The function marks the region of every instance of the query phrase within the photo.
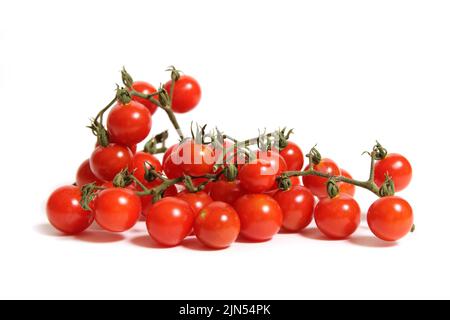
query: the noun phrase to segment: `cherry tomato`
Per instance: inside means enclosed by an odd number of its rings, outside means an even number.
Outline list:
[[[158,159],[154,155],[144,152],[139,152],[134,155],[132,167],[134,171],[134,176],[141,182],[146,185],[150,183],[145,179],[145,168],[149,169],[152,165],[157,172],[162,172],[162,166]]]
[[[300,179],[300,177],[296,176],[294,176],[290,178],[292,185],[293,186],[299,186],[301,184]]]
[[[349,195],[353,198],[356,192],[356,186],[348,183],[339,183],[339,185],[340,193],[344,193]],[[341,175],[350,179],[353,179],[353,177],[345,170],[341,168]]]
[[[135,225],[138,220],[142,210],[141,201],[139,197],[131,190],[126,188],[110,188],[101,191],[95,200],[95,219],[98,225],[107,231],[116,232],[122,232],[130,229]]]
[[[86,159],[80,166],[77,172],[76,177],[76,182],[77,186],[81,187],[88,184],[92,183],[96,183],[96,185],[102,185],[103,181],[95,176],[90,167],[89,160],[90,159]]]
[[[165,246],[177,246],[189,235],[193,227],[194,219],[194,214],[189,204],[185,201],[177,198],[167,197],[150,206],[146,212],[147,220],[146,222],[148,231],[152,238],[159,243]]]
[[[219,201],[227,203],[233,205],[236,200],[245,194],[245,192],[238,181],[231,182],[219,180],[210,184],[211,186],[210,194],[211,198],[215,201]]]
[[[202,243],[208,247],[216,249],[223,249],[229,247],[232,243],[236,241],[240,231],[240,222],[238,214],[229,204],[222,202],[212,202],[201,210],[194,223],[194,232],[196,236]]]
[[[173,157],[174,153],[182,162],[181,166],[185,174],[192,176],[201,176],[212,173],[215,162],[214,161],[214,152],[210,146],[197,143],[191,140],[189,140],[182,143],[172,154]]]
[[[260,159],[266,160],[270,162],[272,170],[276,173],[276,177],[280,176],[281,174],[282,173],[288,170],[286,162],[282,156],[277,152],[279,151],[273,150],[263,151],[259,150],[257,153],[257,158]],[[275,182],[272,187],[273,191],[274,190],[278,189],[278,186],[276,182]]]
[[[146,212],[148,212],[153,204],[153,197],[154,196],[151,195],[147,196],[143,196],[139,198],[141,198],[142,208],[142,216],[146,218]],[[177,196],[178,192],[178,191],[175,185],[173,185],[166,189],[166,190],[163,195],[163,198],[169,197],[173,197]],[[156,180],[153,182],[151,182],[155,185],[151,186],[147,186],[148,188],[152,188],[156,187],[163,182],[159,181],[161,180]],[[140,191],[141,191],[139,187],[138,189]]]
[[[405,200],[396,196],[387,196],[379,199],[372,204],[368,211],[367,220],[371,231],[379,238],[386,241],[395,241],[399,240],[405,236],[411,231],[414,222],[413,210],[409,203]]]
[[[132,160],[133,156],[129,148],[116,144],[110,144],[105,147],[100,146],[95,149],[90,158],[90,166],[93,173],[100,179],[107,181],[112,181],[117,174],[124,169],[132,170]]]
[[[408,186],[411,181],[412,177],[412,167],[408,160],[402,155],[392,153],[394,154],[388,154],[386,158],[382,160],[376,162],[375,167],[375,183],[380,187],[385,181],[386,174],[390,176],[393,180],[396,192],[403,190]]]
[[[123,104],[119,103],[112,108],[108,116],[107,123],[108,131],[110,135],[111,141],[128,146],[142,142],[149,135],[152,125],[152,117],[150,111],[141,104],[135,101],[131,101],[129,104]]]
[[[162,161],[163,164],[172,153],[175,149],[176,148],[180,145],[179,144],[176,144],[172,145],[172,146],[168,148],[164,154]]]
[[[292,171],[298,171],[302,169],[303,168],[304,160],[304,156],[302,151],[298,145],[293,142],[289,141],[287,147],[286,147],[280,151],[280,155],[283,157],[286,162],[287,166],[287,170]]]
[[[361,218],[361,211],[357,202],[350,196],[346,194],[340,194],[334,198],[321,198],[314,211],[314,218],[318,228],[323,234],[329,238],[338,240],[347,238],[355,232],[360,224]]]
[[[312,176],[303,176],[302,178],[304,186],[311,190],[314,195],[320,198],[328,197],[327,190],[327,179],[320,177],[310,175]],[[334,161],[330,159],[324,158],[321,162],[313,167],[316,171],[329,174],[335,176],[339,176],[341,173],[340,169]],[[309,170],[309,165],[308,165],[305,170]]]
[[[206,206],[213,202],[213,200],[207,193],[202,191],[194,193],[189,192],[187,191],[183,191],[177,195],[177,198],[181,199],[187,202],[190,206],[196,217],[202,209]]]
[[[71,235],[80,233],[88,228],[92,223],[94,219],[94,216],[92,212],[84,210],[80,205],[81,197],[81,189],[76,186],[65,186],[57,189],[51,194],[47,202],[46,210],[48,219],[52,226],[63,233]]]
[[[295,186],[285,191],[280,190],[274,195],[274,199],[277,201],[281,208],[283,213],[283,227],[288,231],[297,232],[307,227],[311,222],[313,218],[313,213],[315,202],[314,196],[310,190],[302,186]]]
[[[277,173],[273,169],[270,161],[262,159],[255,159],[249,163],[242,166],[241,170],[239,172],[238,177],[240,181],[243,188],[247,191],[251,193],[260,193],[265,192],[271,190],[276,183]]]
[[[167,158],[163,163],[163,170],[168,179],[173,179],[178,178],[182,176],[183,176],[183,170],[181,160],[176,156],[175,152],[171,152],[173,153],[169,156]]]
[[[200,101],[201,97],[201,89],[199,83],[195,79],[191,77],[183,74],[175,84],[174,88],[172,106],[173,111],[177,113],[185,113],[190,111],[196,107]],[[169,94],[171,89],[172,81],[168,81],[164,86],[164,87]]]
[[[248,195],[244,195],[235,202],[234,206],[239,216],[241,223],[241,234],[250,240],[257,241],[263,241],[270,240],[274,235],[278,233],[282,225],[283,219],[283,215],[282,210],[278,203],[270,196],[262,194],[250,194]]]
[[[144,94],[151,94],[156,92],[157,91],[155,87],[150,84],[146,82],[141,81],[137,81],[133,83],[132,88],[135,91]],[[157,111],[158,107],[158,106],[154,104],[147,99],[141,98],[142,97],[133,96],[132,98],[133,100],[138,102],[145,106],[150,112],[152,115]],[[156,96],[152,97],[156,100],[158,100],[158,96]]]

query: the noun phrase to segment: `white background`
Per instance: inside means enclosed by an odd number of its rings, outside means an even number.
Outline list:
[[[448,1],[151,1],[0,1],[0,104],[1,160],[0,298],[269,298],[450,298],[449,253],[450,213],[448,203],[449,182],[448,111],[450,104],[450,5]],[[359,178],[366,178],[369,161],[362,153],[378,139],[390,150],[407,155],[414,167],[414,179],[409,189],[401,194],[415,209],[417,232],[394,245],[383,243],[371,236],[365,222],[351,240],[338,242],[323,241],[314,228],[301,235],[280,235],[270,242],[257,244],[239,243],[225,251],[205,251],[191,239],[175,249],[157,249],[148,238],[143,224],[123,235],[106,234],[94,229],[78,237],[61,237],[47,225],[44,208],[46,198],[55,187],[73,182],[76,168],[91,152],[94,140],[86,126],[89,118],[112,98],[115,83],[120,81],[119,71],[124,64],[135,78],[158,84],[168,78],[163,69],[173,64],[198,79],[204,91],[202,103],[195,111],[179,118],[187,130],[190,120],[217,126],[240,139],[255,136],[260,128],[296,127],[295,139],[305,151],[316,143],[324,155],[331,157]],[[170,126],[161,111],[154,118],[154,133]],[[365,211],[375,197],[360,190],[357,196]]]

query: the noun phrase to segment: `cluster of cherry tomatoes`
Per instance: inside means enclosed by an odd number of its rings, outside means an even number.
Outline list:
[[[330,239],[346,239],[356,231],[361,221],[361,210],[354,197],[356,185],[341,182],[335,183],[323,176],[308,173],[313,172],[352,179],[349,173],[338,166],[333,160],[317,156],[305,166],[303,152],[296,143],[282,138],[282,143],[257,150],[250,156],[239,152],[235,142],[225,139],[218,144],[206,143],[202,137],[186,138],[167,149],[161,160],[155,155],[145,151],[137,151],[137,146],[150,135],[152,119],[161,98],[160,92],[170,93],[169,110],[175,113],[188,112],[198,105],[201,95],[200,86],[194,78],[184,75],[176,75],[159,90],[145,82],[134,82],[126,89],[142,95],[129,95],[129,99],[118,99],[107,115],[106,139],[100,139],[89,159],[83,162],[77,171],[75,184],[61,187],[53,192],[47,201],[47,215],[51,224],[63,233],[73,235],[84,231],[95,221],[103,229],[112,232],[123,232],[132,228],[140,220],[145,220],[149,235],[160,244],[166,246],[178,246],[186,237],[195,235],[203,244],[211,248],[220,249],[228,247],[240,236],[252,241],[268,241],[282,229],[289,232],[299,232],[309,226],[314,219],[319,230]],[[413,227],[412,207],[402,198],[389,194],[377,199],[368,210],[368,225],[376,237],[388,241],[395,241],[405,236]],[[407,159],[399,154],[385,154],[373,164],[373,183],[380,187],[388,180],[398,192],[407,187],[412,177],[412,168]],[[116,182],[126,171],[132,178]],[[336,190],[330,193],[330,185]]]

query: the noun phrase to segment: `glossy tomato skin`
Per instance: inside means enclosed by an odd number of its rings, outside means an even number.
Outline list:
[[[52,226],[65,234],[72,235],[80,233],[87,229],[92,223],[94,219],[94,215],[91,211],[87,211],[82,208],[80,204],[82,192],[80,188],[76,186],[64,186],[55,190],[50,196],[47,202],[46,209],[48,219]]]
[[[346,239],[356,231],[361,221],[361,211],[359,205],[351,196],[344,194],[340,194],[334,198],[321,198],[314,211],[314,218],[318,228],[324,235],[331,239],[337,240]]]
[[[175,144],[171,146],[166,150],[166,152],[164,154],[162,161],[163,165],[164,163],[167,159],[172,154],[175,149],[176,148],[180,145],[179,144]]]
[[[278,233],[282,225],[283,219],[283,215],[282,210],[278,203],[270,196],[262,194],[249,194],[241,197],[235,202],[234,206],[239,216],[241,224],[241,234],[248,239],[254,241],[266,241],[271,239],[274,235]]]
[[[111,110],[107,119],[107,125],[111,140],[117,143],[125,145],[132,145],[140,143],[149,135],[152,125],[152,117],[150,111],[144,106],[138,102],[132,100],[130,103],[126,104],[117,103]]]
[[[172,154],[180,158],[182,163],[181,166],[184,173],[191,176],[201,176],[212,173],[215,162],[215,157],[212,148],[207,145],[196,143],[191,140],[189,140],[182,143]]]
[[[340,193],[348,194],[349,195],[353,198],[356,192],[356,186],[348,183],[339,183],[339,187]],[[352,179],[353,179],[349,172],[341,168],[341,175],[347,178]]]
[[[241,185],[239,181],[228,182],[228,181],[219,180],[215,182],[211,183],[210,195],[213,200],[227,203],[233,205],[235,201],[245,194],[245,192]]]
[[[238,177],[240,181],[243,188],[249,193],[262,193],[271,190],[276,183],[277,173],[273,169],[271,165],[270,161],[265,160],[261,159],[255,159],[249,163],[242,166],[239,172]]]
[[[132,170],[132,161],[133,157],[132,153],[129,148],[116,144],[109,144],[107,147],[99,146],[95,149],[90,158],[90,165],[91,169],[95,176],[102,180],[107,181],[112,181],[117,174],[124,169]]]
[[[280,152],[280,154],[284,159],[287,165],[287,170],[292,171],[299,171],[303,168],[304,162],[304,157],[303,153],[301,149],[298,145],[293,142],[289,141],[287,146],[283,149]]]
[[[155,87],[148,83],[143,81],[137,81],[133,83],[132,88],[135,91],[144,94],[151,94],[156,92],[157,91]],[[145,106],[150,112],[153,115],[157,110],[158,108],[159,107],[148,100],[140,97],[134,96],[132,98],[133,100],[138,102]],[[158,96],[156,96],[152,97],[156,100],[158,100]]]
[[[185,201],[177,198],[167,197],[150,206],[146,213],[147,219],[146,223],[149,234],[155,241],[162,245],[170,247],[179,245],[190,233],[193,227],[195,216],[189,204]]]
[[[77,171],[76,176],[76,182],[77,186],[82,187],[87,184],[94,183],[99,186],[103,184],[104,181],[103,181],[95,176],[95,175],[92,171],[89,162],[89,158],[82,163]]]
[[[183,74],[175,84],[172,104],[172,108],[174,112],[179,113],[185,113],[190,111],[196,107],[200,101],[201,97],[201,88],[198,82],[192,77]],[[164,86],[167,92],[170,94],[171,87],[172,81],[168,81]]]
[[[168,179],[173,179],[181,177],[184,174],[181,162],[182,161],[178,158],[174,152],[163,162],[163,170]]]
[[[297,232],[304,229],[312,222],[315,203],[314,196],[310,190],[302,186],[295,186],[285,191],[280,190],[274,195],[274,199],[277,201],[281,208],[283,213],[283,228],[288,231],[293,232]]]
[[[302,179],[304,186],[311,190],[314,195],[320,198],[328,197],[327,190],[327,179],[325,178],[314,176],[303,176]],[[330,174],[334,176],[339,176],[341,173],[340,169],[334,161],[330,159],[324,158],[318,165],[314,165],[314,169],[320,172]],[[305,169],[305,170],[309,170],[309,164]]]
[[[379,238],[386,241],[398,241],[409,233],[413,227],[414,219],[412,207],[410,205],[406,200],[396,196],[387,196],[379,199],[372,204],[368,211],[367,220],[371,231]]]
[[[156,171],[162,173],[162,166],[158,159],[154,155],[144,152],[137,152],[133,158],[133,162],[132,167],[134,171],[134,175],[138,180],[144,184],[152,184],[149,182],[145,179],[145,168],[150,168],[152,165]]]
[[[280,176],[282,173],[287,171],[288,169],[285,159],[280,155],[278,151],[274,150],[263,151],[259,150],[257,153],[257,158],[260,159],[265,160],[270,162],[272,170],[276,173],[276,178]],[[277,186],[276,180],[271,189],[274,190],[278,189],[278,184]]]
[[[153,197],[154,196],[150,195],[148,196],[144,196],[140,197],[142,206],[142,217],[146,218],[146,212],[148,212],[153,204]],[[170,197],[174,197],[178,195],[178,191],[175,185],[171,185],[168,189],[167,188],[163,195],[163,198]],[[155,181],[151,183],[153,184],[146,187],[151,188],[152,188],[156,187],[162,183],[160,180],[155,180]],[[140,188],[137,189],[140,190]]]
[[[197,216],[203,208],[213,202],[213,200],[207,193],[202,191],[194,193],[189,192],[187,191],[183,191],[177,195],[177,198],[181,199],[187,202],[190,206],[195,216]]]
[[[412,179],[412,167],[409,161],[403,156],[399,154],[392,153],[387,155],[385,159],[377,161],[375,165],[375,182],[379,187],[385,182],[385,177],[387,173],[393,180],[396,192],[402,191],[408,186]]]
[[[236,241],[240,231],[240,220],[238,215],[234,208],[228,204],[223,202],[212,202],[200,211],[194,223],[194,232],[197,238],[206,246],[215,249],[223,249],[229,247],[232,243]]]

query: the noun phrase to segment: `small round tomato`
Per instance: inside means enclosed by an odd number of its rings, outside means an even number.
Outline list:
[[[274,199],[277,201],[281,208],[283,213],[283,228],[291,232],[297,232],[307,227],[311,222],[313,218],[313,213],[315,202],[314,196],[310,190],[302,186],[295,186],[285,191],[280,190],[274,195]]]
[[[148,212],[153,204],[153,195],[149,195],[147,196],[141,196],[142,210],[142,216],[146,218],[146,212]],[[173,185],[168,188],[164,191],[163,198],[169,197],[173,197],[177,196],[178,192],[178,191],[175,185]],[[151,186],[146,186],[149,188],[154,188],[163,183],[159,180],[155,180]],[[140,191],[142,189],[138,188],[139,192]]]
[[[242,166],[239,172],[238,177],[240,181],[243,188],[247,191],[251,193],[260,193],[265,192],[271,190],[276,183],[277,176],[277,172],[274,171],[270,162],[266,160],[262,159],[255,159],[249,163]]]
[[[320,198],[328,197],[327,188],[327,180],[328,179],[316,176],[311,175],[307,176],[303,176],[302,179],[304,186],[311,190],[314,195]],[[320,163],[313,166],[313,169],[319,172],[329,174],[335,176],[339,176],[341,173],[340,169],[334,161],[330,159],[323,158]],[[305,170],[309,170],[309,165],[308,165]]]
[[[133,83],[132,88],[135,91],[144,94],[151,94],[156,92],[157,91],[155,87],[150,84],[146,82],[141,81],[137,81]],[[132,98],[133,100],[138,102],[145,106],[150,112],[152,114],[153,114],[157,111],[158,107],[158,106],[148,100],[137,96],[133,96]],[[155,100],[159,100],[157,95],[153,97]]]
[[[177,198],[168,197],[161,200],[149,207],[145,214],[148,217],[146,222],[148,231],[151,237],[157,242],[165,246],[177,246],[189,235],[193,227],[194,219],[194,214],[189,204],[185,201]]]
[[[171,156],[175,149],[176,148],[180,145],[179,144],[175,144],[173,145],[167,149],[165,153],[164,154],[162,161],[163,164],[167,159],[167,158]]]
[[[201,176],[212,173],[214,167],[215,161],[214,153],[211,147],[207,145],[200,144],[195,142],[191,140],[187,140],[180,145],[174,152],[180,158],[182,162],[181,166],[185,174],[192,176]]]
[[[52,226],[63,233],[71,235],[80,233],[88,228],[92,223],[94,219],[94,216],[92,212],[84,210],[80,204],[82,194],[80,188],[76,186],[65,186],[57,189],[51,194],[47,202],[46,209],[48,219]]]
[[[110,135],[111,141],[128,146],[142,142],[149,135],[152,125],[152,117],[150,111],[141,104],[135,101],[131,101],[129,104],[123,104],[119,103],[112,108],[108,116],[107,123],[108,131]]]
[[[229,204],[222,202],[212,202],[201,210],[194,223],[194,232],[196,236],[202,243],[208,247],[216,249],[223,249],[229,247],[232,243],[236,241],[240,231],[240,220],[236,211]]]
[[[131,229],[137,222],[140,216],[142,209],[141,200],[133,191],[127,188],[111,188],[100,191],[95,200],[95,219],[98,225],[107,231],[116,232],[122,232]]]
[[[81,187],[88,184],[92,183],[96,183],[96,185],[102,185],[103,181],[95,176],[95,175],[92,171],[89,163],[89,159],[86,159],[80,166],[77,172],[76,177],[76,182],[77,186]]]
[[[196,107],[200,101],[201,97],[201,89],[199,83],[195,79],[191,77],[186,75],[182,75],[175,83],[174,87],[172,104],[172,108],[174,112],[179,113],[185,113],[190,111]],[[169,95],[171,91],[172,81],[168,81],[164,86]]]
[[[292,185],[293,186],[297,186],[301,185],[300,178],[299,176],[294,176],[290,177],[290,178]]]
[[[132,160],[133,156],[129,148],[116,144],[110,144],[105,147],[101,146],[97,147],[92,154],[90,158],[90,166],[93,173],[100,179],[107,181],[112,181],[117,174],[124,169],[132,170]]]
[[[280,155],[283,157],[286,162],[287,166],[287,170],[292,171],[298,171],[302,169],[303,168],[304,160],[304,156],[302,151],[298,145],[293,142],[289,141],[287,146],[280,151]]]
[[[211,183],[210,195],[213,200],[227,203],[233,205],[236,200],[245,194],[245,192],[238,181],[234,181],[230,182],[221,180]]]
[[[409,203],[405,200],[396,196],[387,196],[379,199],[372,204],[368,211],[367,220],[371,231],[379,238],[386,241],[395,241],[399,240],[408,234],[412,229],[414,221],[413,210]]]
[[[177,157],[175,153],[173,152],[163,163],[163,170],[168,179],[173,179],[178,178],[183,176],[184,172],[181,164],[181,160]]]
[[[177,195],[177,198],[181,199],[185,201],[190,205],[193,212],[195,212],[194,213],[196,217],[202,209],[209,204],[213,202],[213,200],[206,192],[200,191],[201,192],[192,193],[187,191],[183,191]]]
[[[273,150],[263,151],[259,150],[257,153],[257,158],[260,159],[265,160],[270,162],[272,170],[276,173],[276,177],[278,177],[284,172],[288,170],[286,162],[282,156],[277,152],[279,151]],[[275,181],[271,189],[274,190],[278,189],[278,185]]]
[[[411,181],[412,177],[412,167],[409,161],[402,155],[392,153],[394,154],[389,154],[383,159],[376,162],[375,167],[375,182],[379,187],[384,183],[387,175],[392,178],[395,187],[395,191],[398,192],[405,189]]]
[[[321,198],[314,211],[314,218],[317,226],[322,233],[329,238],[332,239],[338,240],[347,238],[355,232],[360,224],[361,218],[361,211],[357,202],[351,196],[344,194],[340,194],[333,198]]]
[[[353,198],[356,192],[356,186],[348,183],[339,183],[339,187],[340,193],[344,193],[349,195]],[[353,178],[350,174],[350,173],[345,170],[341,168],[341,176],[351,179],[353,179]]]
[[[137,152],[133,158],[133,162],[132,167],[134,171],[134,176],[141,182],[145,184],[149,183],[145,178],[145,174],[146,172],[145,168],[150,169],[150,165],[154,167],[155,171],[162,172],[162,166],[158,159],[154,155],[144,152]]]
[[[247,195],[244,195],[235,202],[234,206],[239,216],[241,223],[241,234],[250,240],[257,241],[266,241],[271,239],[274,235],[278,233],[282,225],[283,219],[283,215],[282,210],[278,203],[270,196],[262,194],[251,194]]]

